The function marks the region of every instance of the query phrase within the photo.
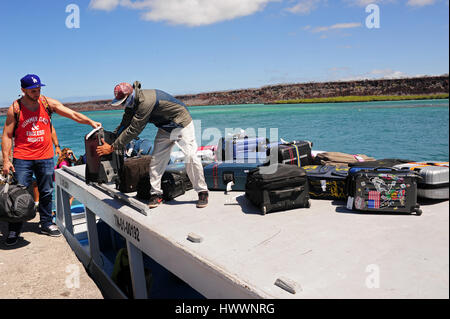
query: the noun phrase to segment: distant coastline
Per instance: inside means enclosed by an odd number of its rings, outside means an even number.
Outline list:
[[[264,86],[260,88],[210,92],[194,94],[179,95],[175,96],[189,106],[220,105],[249,104],[309,103],[368,101],[375,101],[448,98],[449,90],[449,74],[439,76],[430,76],[396,79],[365,80],[309,83],[283,84]],[[112,100],[97,100],[88,102],[63,103],[68,107],[78,111],[88,111],[121,109],[121,107],[114,108],[109,105]],[[7,108],[0,108],[0,115],[6,115]]]
[[[411,95],[399,96],[395,95],[387,96],[344,96],[340,97],[320,98],[303,99],[285,100],[276,101],[270,104],[291,104],[314,103],[336,103],[361,102],[384,101],[393,101],[416,100],[446,99],[449,99],[449,94],[433,94],[429,95]]]

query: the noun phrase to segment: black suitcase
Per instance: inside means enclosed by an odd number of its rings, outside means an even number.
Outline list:
[[[98,128],[93,130],[85,136],[86,165],[85,170],[85,180],[87,184],[95,182],[98,183],[105,183],[118,182],[119,177],[118,176],[122,161],[122,157],[119,151],[115,151],[109,155],[101,156],[97,155],[96,150],[97,146],[102,145],[101,139],[103,138],[107,144],[112,144],[115,139],[115,134],[111,132],[106,131],[102,128]]]
[[[283,164],[274,164],[274,165],[259,167],[249,172],[247,176],[247,180],[245,190],[246,197],[256,206],[257,206],[264,215],[267,213],[305,207],[310,208],[309,190],[306,173],[304,169],[296,166]]]
[[[347,203],[347,208],[361,211],[391,213],[416,213],[419,217],[423,212],[417,202],[417,183],[421,178],[417,173],[406,170],[402,170],[387,168],[376,168],[372,169],[350,170],[347,184],[349,197]]]
[[[139,189],[143,190],[146,189],[150,189],[150,185],[149,168],[152,156],[148,155],[144,155],[142,156],[129,158],[123,161],[123,165],[120,171],[119,175],[120,179],[118,184],[118,188],[121,192],[126,193],[135,192]]]
[[[308,141],[291,141],[293,142],[285,143],[279,142],[270,144],[267,151],[270,159],[270,164],[279,163],[284,164],[295,165],[299,167],[309,165],[311,165],[313,160],[311,150],[312,146],[312,142]]]
[[[162,178],[161,183],[161,188],[163,192],[163,200],[168,201],[172,200],[175,198],[184,194],[188,190],[192,189],[193,186],[186,172],[186,169],[184,163],[176,163],[168,166]]]
[[[303,167],[305,170],[308,178],[309,188],[309,193],[311,198],[320,199],[343,200],[347,200],[346,185],[349,167],[340,167],[324,165],[309,165]]]

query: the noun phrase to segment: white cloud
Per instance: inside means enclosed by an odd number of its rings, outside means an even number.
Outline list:
[[[330,31],[331,30],[335,30],[344,29],[361,27],[363,25],[360,23],[338,23],[340,24],[335,24],[331,26],[327,26],[317,27],[313,29],[312,30],[313,33],[324,32]]]
[[[250,15],[255,13],[264,9],[269,2],[274,2],[279,0],[187,0],[144,0],[140,1],[122,0],[91,0],[90,5],[92,9],[104,10],[108,11],[120,6],[143,11],[142,18],[148,21],[165,21],[171,24],[178,25],[199,26],[206,25]]]
[[[354,5],[362,7],[365,7],[370,4],[385,4],[398,2],[398,0],[343,0],[346,2],[350,4],[350,5]],[[435,3],[440,0],[407,0],[406,3],[407,5],[412,6],[421,7],[434,4]],[[447,0],[447,4],[448,4],[448,0]]]
[[[370,72],[370,75],[372,75],[376,77],[387,78],[391,78],[396,79],[405,77],[409,76],[405,73],[400,71],[396,71],[391,69],[375,69]]]
[[[419,76],[421,75],[418,75],[412,76],[408,74],[401,71],[389,69],[390,68],[386,69],[375,69],[369,72],[359,75],[353,75],[340,78],[340,81],[351,81],[369,79],[397,79],[413,77]]]
[[[286,11],[293,13],[304,14],[308,14],[310,13],[317,8],[321,0],[301,0],[294,6],[286,9]]]
[[[89,7],[92,9],[102,10],[106,11],[110,11],[114,9],[118,6],[120,1],[118,0],[91,0]]]
[[[354,5],[362,7],[365,7],[370,4],[375,4],[390,3],[397,1],[395,0],[343,0],[346,2],[350,4],[350,5]]]
[[[435,0],[408,0],[407,4],[411,6],[415,6],[422,7],[422,6],[431,5],[435,3]]]

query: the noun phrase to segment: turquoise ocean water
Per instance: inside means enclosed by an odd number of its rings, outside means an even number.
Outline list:
[[[286,140],[309,140],[313,142],[313,150],[336,151],[354,154],[361,153],[377,158],[402,158],[420,161],[427,160],[449,161],[449,100],[438,100],[381,102],[312,104],[200,106],[188,107],[195,122],[197,131],[197,142],[201,145],[216,144],[219,137],[225,135],[226,130],[245,129],[250,135],[267,136],[271,141],[281,137]],[[61,146],[70,147],[78,156],[84,153],[84,143],[83,138],[92,128],[77,123],[54,114],[53,121]],[[94,120],[101,122],[105,129],[112,130],[120,123],[123,111],[119,110],[107,111],[83,112]],[[139,136],[153,140],[157,129],[150,123]],[[0,121],[1,128],[4,124],[5,117],[1,116]],[[277,135],[271,133],[271,129],[277,129]]]
[[[288,140],[308,139],[314,143],[313,150],[339,151],[353,154],[362,153],[377,158],[402,158],[420,161],[427,160],[449,161],[449,100],[422,101],[379,102],[326,104],[274,105],[195,106],[189,109],[197,127],[197,140],[200,145],[215,144],[220,136],[224,135],[226,129],[245,129],[249,132],[264,133],[270,140],[274,140],[270,133],[270,128],[277,128],[279,137]],[[77,123],[54,114],[53,123],[62,146],[72,148],[77,156],[84,153],[84,137],[92,128]],[[155,277],[162,283],[155,287],[170,287],[152,293],[153,298],[159,294],[164,298],[202,298],[199,294],[186,286],[177,285],[177,290],[167,285],[166,276],[171,277],[154,262],[151,267]],[[113,130],[120,123],[123,111],[109,111],[85,112],[92,119],[101,122],[107,130]],[[151,123],[141,134],[141,137],[153,140],[157,130]],[[0,118],[1,128],[4,124],[5,116]],[[80,204],[77,200],[73,204]]]

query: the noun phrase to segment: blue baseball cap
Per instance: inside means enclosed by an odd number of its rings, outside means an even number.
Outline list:
[[[23,77],[20,81],[21,83],[21,87],[24,89],[29,89],[38,88],[44,86],[46,86],[45,85],[41,83],[40,79],[37,75],[31,74],[27,74],[27,75]]]

